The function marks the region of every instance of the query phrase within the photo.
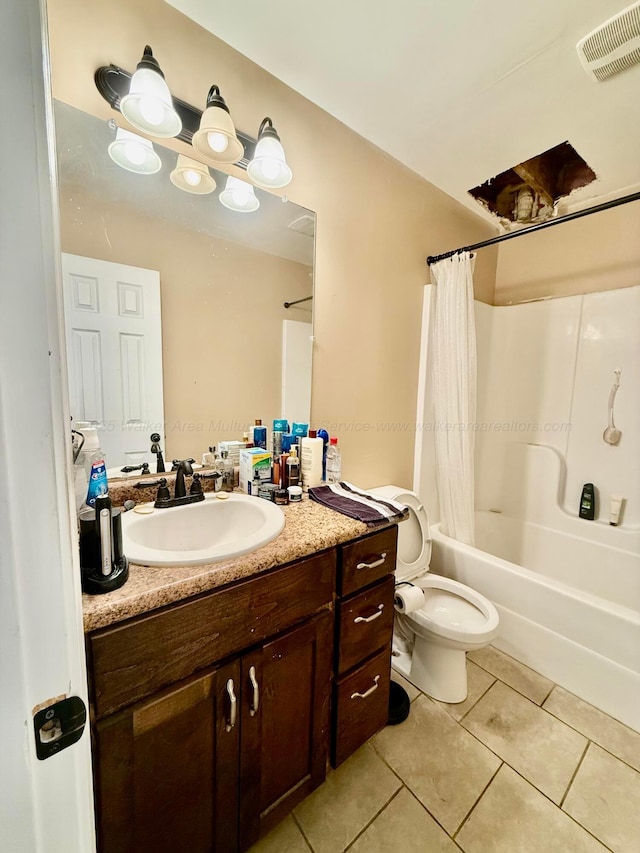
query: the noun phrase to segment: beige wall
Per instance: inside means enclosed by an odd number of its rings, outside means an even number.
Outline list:
[[[293,319],[311,322],[311,312],[303,306],[285,310],[282,303],[307,296],[311,291],[310,267],[240,246],[148,216],[105,203],[77,190],[61,192],[61,223],[62,251],[160,271],[161,288],[166,458],[200,457],[207,447],[221,440],[241,438],[241,430],[260,416],[265,424],[280,416],[282,319]]]
[[[412,431],[393,433],[380,426],[389,422],[411,425],[415,422],[422,291],[428,278],[425,256],[490,237],[494,229],[437,189],[375,148],[336,120],[160,0],[112,0],[107,4],[93,0],[48,0],[54,97],[105,119],[115,115],[94,87],[93,74],[97,66],[114,63],[132,71],[145,44],[152,44],[174,95],[194,105],[202,105],[211,83],[218,83],[239,128],[254,135],[261,119],[268,114],[275,120],[295,176],[286,193],[291,199],[317,212],[315,327],[312,418],[316,427],[328,421],[350,425],[340,432],[345,476],[365,486],[391,481],[411,486],[414,440]],[[481,252],[476,268],[476,296],[485,301],[493,301],[495,252]],[[181,142],[168,141],[177,150],[187,150]]]
[[[495,304],[502,305],[549,297],[574,295],[614,289],[640,284],[640,202],[637,201],[500,244],[496,276]]]

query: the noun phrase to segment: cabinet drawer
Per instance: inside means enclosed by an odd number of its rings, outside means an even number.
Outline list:
[[[369,585],[395,570],[397,535],[397,525],[393,526],[342,547],[340,553],[339,593],[343,596]]]
[[[334,741],[332,745],[332,763],[335,768],[344,761],[370,737],[383,727],[388,719],[391,650],[389,646],[350,674],[339,679],[335,687],[334,702]]]
[[[145,616],[126,624],[97,631],[88,636],[88,648],[92,663],[92,699],[96,716],[101,717],[149,695],[229,656],[260,643],[266,638],[277,634],[332,603],[335,583],[335,551],[328,551],[271,572],[265,573],[196,599]]]
[[[394,576],[388,576],[385,580],[339,603],[338,608],[338,653],[337,664],[338,674],[342,674],[378,650],[387,646],[391,642],[394,614],[393,606],[394,588]]]

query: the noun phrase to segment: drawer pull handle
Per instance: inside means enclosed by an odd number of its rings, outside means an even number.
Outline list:
[[[362,562],[357,564],[356,569],[371,569],[376,568],[382,565],[385,561],[387,556],[387,552],[383,552],[378,560],[371,563]]]
[[[229,678],[227,682],[226,689],[229,699],[229,716],[226,725],[226,731],[229,732],[235,726],[237,717],[237,700],[234,691],[234,686],[233,679]]]
[[[378,610],[368,617],[359,616],[354,619],[354,623],[368,623],[372,622],[376,619],[381,616],[384,608],[384,604],[380,604],[377,609]]]
[[[259,688],[256,676],[256,671],[254,666],[251,666],[249,670],[249,678],[253,691],[252,702],[250,708],[250,715],[254,716],[258,710],[259,706]]]
[[[378,689],[379,683],[380,675],[376,675],[374,678],[374,683],[368,690],[363,693],[356,692],[352,694],[350,698],[353,699],[359,698],[364,699],[368,697]]]

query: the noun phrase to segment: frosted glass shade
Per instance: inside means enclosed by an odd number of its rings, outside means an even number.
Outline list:
[[[136,70],[131,80],[129,94],[123,97],[120,104],[120,111],[130,124],[138,129],[157,137],[163,138],[176,137],[182,129],[182,122],[173,106],[170,92],[166,83],[161,74],[151,68],[143,67]]]
[[[119,166],[131,172],[142,174],[156,174],[161,168],[161,159],[154,149],[151,141],[139,136],[124,129],[118,127],[115,140],[108,147],[109,156]]]
[[[279,138],[270,135],[260,137],[256,145],[254,156],[247,168],[247,173],[252,182],[258,186],[268,189],[285,187],[292,179],[292,172],[286,161],[284,150]]]
[[[217,106],[209,106],[205,110],[201,118],[199,130],[194,134],[192,141],[193,147],[204,160],[213,164],[224,163],[228,164],[235,163],[243,157],[244,151],[242,143],[238,140],[232,118],[227,110]]]
[[[175,186],[184,191],[195,194],[207,194],[213,192],[216,187],[216,182],[205,165],[190,158],[185,155],[178,155],[176,166],[170,174],[170,180]]]
[[[239,212],[255,212],[261,204],[255,194],[254,187],[246,182],[233,176],[229,176],[226,182],[225,189],[220,193],[219,200],[226,207],[231,210]]]

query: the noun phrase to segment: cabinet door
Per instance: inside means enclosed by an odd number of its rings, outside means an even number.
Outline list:
[[[240,669],[239,660],[230,665],[180,684],[98,723],[95,730],[96,782],[98,841],[100,853],[154,853],[167,849],[174,853],[230,853],[237,849],[237,829],[239,718],[232,727],[230,698],[231,690],[237,695]]]
[[[333,614],[326,612],[242,658],[241,764],[240,849],[246,850],[325,779],[328,739]]]

